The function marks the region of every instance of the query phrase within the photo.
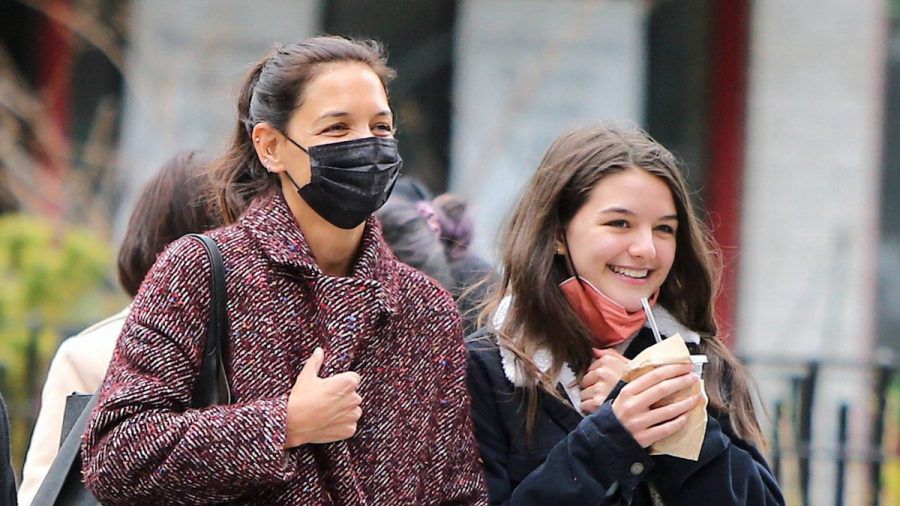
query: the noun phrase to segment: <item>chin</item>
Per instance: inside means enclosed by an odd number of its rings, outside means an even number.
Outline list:
[[[642,311],[642,306],[639,301],[636,305],[626,305],[622,306],[626,309],[627,312],[632,313]]]

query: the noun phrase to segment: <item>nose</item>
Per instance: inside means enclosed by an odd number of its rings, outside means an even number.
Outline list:
[[[655,258],[656,252],[652,230],[636,230],[632,241],[629,247],[628,251],[630,255],[636,258],[649,259]]]

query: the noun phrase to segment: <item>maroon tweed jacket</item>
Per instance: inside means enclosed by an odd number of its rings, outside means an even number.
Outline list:
[[[235,404],[195,410],[188,408],[208,322],[211,300],[209,263],[201,246],[188,238],[175,241],[159,258],[145,280],[122,333],[83,442],[84,475],[88,488],[106,504],[191,504],[233,500],[248,504],[484,504],[485,488],[472,434],[465,378],[466,357],[457,310],[451,297],[432,280],[395,259],[383,241],[376,220],[368,220],[359,258],[350,277],[331,277],[322,273],[279,191],[255,203],[234,225],[210,233],[222,249],[226,270],[231,342],[227,360]],[[353,369],[360,374],[363,416],[356,434],[348,440],[284,450],[287,396],[305,360],[318,345],[327,352],[322,377]]]

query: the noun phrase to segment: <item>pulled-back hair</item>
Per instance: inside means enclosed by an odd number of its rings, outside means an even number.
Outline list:
[[[267,56],[252,66],[245,77],[237,98],[237,121],[228,149],[213,165],[212,174],[214,201],[224,222],[231,223],[247,208],[254,198],[278,187],[279,181],[276,175],[265,170],[257,158],[251,138],[253,129],[259,123],[267,123],[279,131],[284,131],[293,113],[303,104],[305,88],[314,79],[326,64],[350,62],[365,64],[378,76],[386,90],[395,73],[387,64],[383,47],[375,41],[354,40],[336,36],[318,36],[283,45],[276,45]]]
[[[132,297],[136,295],[143,280],[158,255],[172,241],[189,233],[201,232],[215,227],[216,223],[205,196],[208,190],[205,170],[207,162],[195,152],[187,151],[176,155],[163,164],[158,173],[144,185],[131,213],[127,229],[118,253],[117,270],[120,283],[124,290]]]
[[[511,215],[501,246],[502,277],[497,289],[485,304],[481,319],[489,324],[503,297],[511,296],[509,309],[500,327],[494,329],[502,345],[516,354],[521,370],[529,380],[527,426],[530,432],[536,412],[537,387],[555,395],[554,379],[566,361],[581,378],[590,364],[593,339],[588,329],[571,308],[558,285],[570,276],[564,256],[556,255],[556,241],[602,179],[610,175],[633,169],[642,170],[662,180],[669,188],[676,206],[678,222],[674,263],[660,290],[658,302],[682,323],[701,334],[701,350],[709,356],[710,363],[704,375],[711,406],[729,415],[738,436],[764,446],[764,441],[755,417],[748,378],[739,362],[718,337],[714,311],[714,299],[718,291],[722,266],[719,253],[707,228],[697,214],[674,156],[643,131],[603,125],[573,129],[557,138],[548,150]],[[545,348],[553,354],[553,367],[545,374],[540,372],[531,359],[538,348]]]

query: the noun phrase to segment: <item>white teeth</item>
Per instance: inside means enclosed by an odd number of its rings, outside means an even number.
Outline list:
[[[646,278],[650,271],[646,269],[631,269],[615,266],[610,266],[611,270],[612,270],[618,274],[633,278],[640,279]]]

